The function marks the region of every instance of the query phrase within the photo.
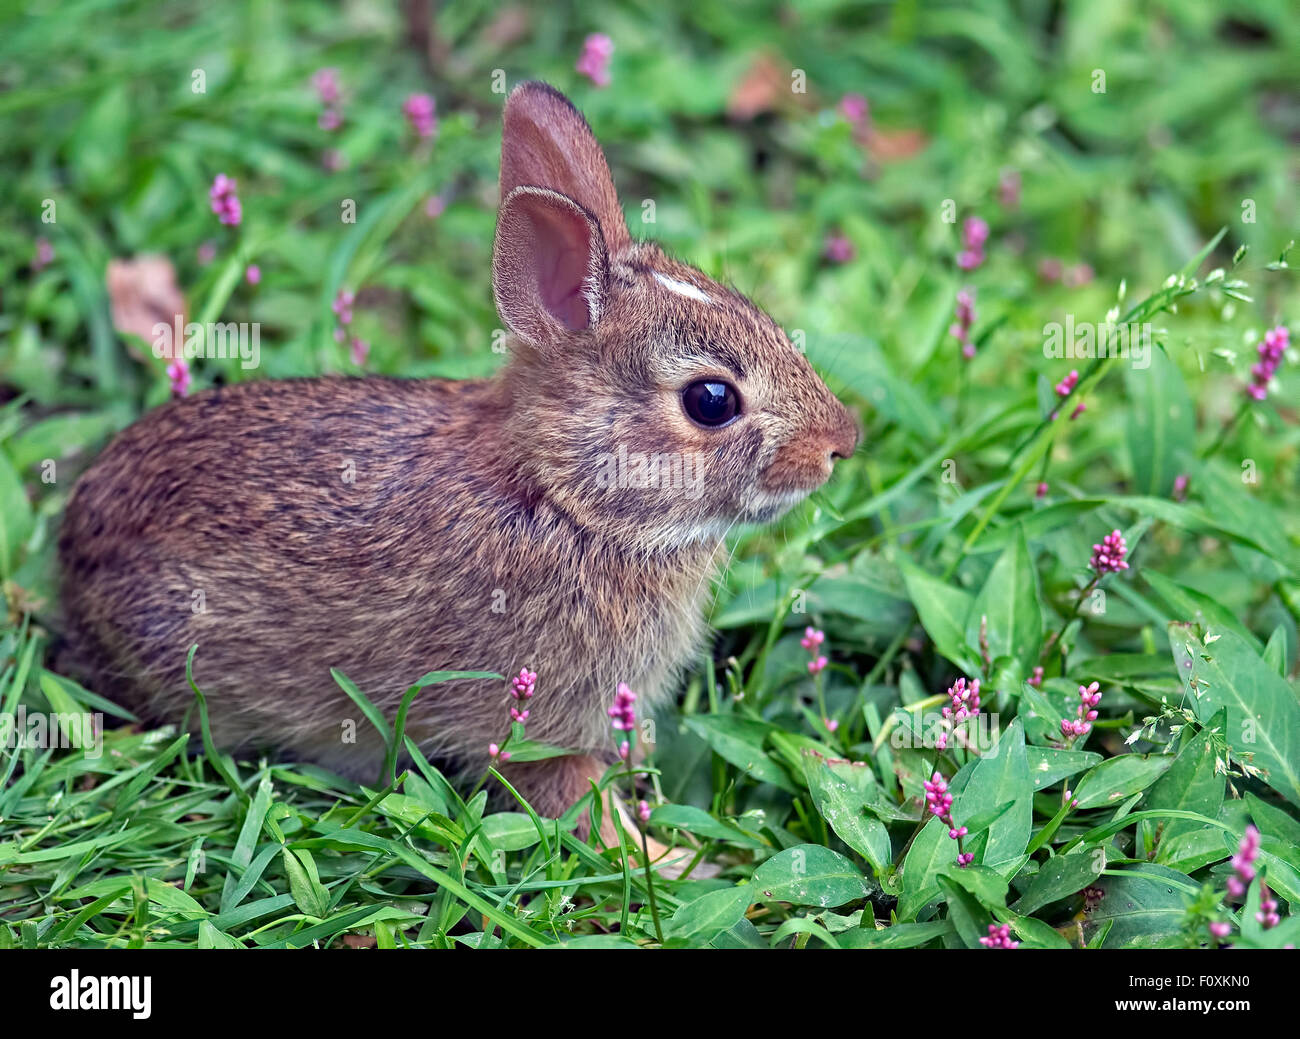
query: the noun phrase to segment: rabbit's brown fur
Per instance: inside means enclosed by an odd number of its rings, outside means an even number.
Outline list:
[[[494,282],[498,306],[511,331],[512,358],[495,379],[470,381],[329,378],[245,383],[211,390],[157,409],[118,436],[80,480],[70,501],[60,541],[69,644],[91,684],[155,719],[177,721],[193,701],[183,674],[186,651],[196,642],[195,679],[208,696],[215,738],[229,748],[271,747],[365,779],[373,778],[383,748],[328,672],[338,667],[392,717],[404,688],[430,670],[536,671],[539,677],[528,723],[528,737],[570,748],[575,757],[513,767],[513,776],[540,810],[557,816],[612,756],[606,708],[623,680],[652,707],[673,692],[681,670],[701,651],[703,607],[724,533],[732,523],[771,520],[826,479],[833,459],[854,450],[858,426],[771,319],[740,295],[627,233],[603,156],[581,116],[556,91],[528,83],[507,102]],[[434,758],[454,769],[481,768],[509,725],[505,684],[465,680],[429,687],[414,701],[406,731]],[[699,490],[602,485],[600,474],[618,451],[698,456],[704,478]],[[744,398],[741,418],[719,430],[697,426],[682,412],[681,387],[703,377],[726,378]]]

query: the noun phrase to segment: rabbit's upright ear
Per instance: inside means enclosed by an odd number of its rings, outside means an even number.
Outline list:
[[[604,240],[596,219],[569,197],[545,188],[522,186],[512,189],[500,207],[493,254],[493,290],[498,311],[512,332],[530,345],[542,348],[560,343],[573,332],[587,329],[598,323],[608,292],[609,264]]]
[[[581,113],[560,92],[541,82],[527,82],[514,89],[505,105],[500,180],[502,202],[520,185],[546,188],[570,198],[595,217],[609,254],[616,253],[629,244],[630,238],[605,156]]]

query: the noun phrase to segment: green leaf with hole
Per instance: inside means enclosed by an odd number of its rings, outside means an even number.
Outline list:
[[[675,939],[693,944],[705,944],[736,926],[744,917],[754,893],[751,885],[737,885],[706,893],[680,906],[664,927],[665,940]]]
[[[1083,810],[1120,803],[1126,798],[1149,787],[1172,766],[1174,760],[1172,756],[1161,755],[1149,757],[1131,754],[1105,760],[1088,772],[1079,782],[1073,793],[1078,809]]]
[[[868,896],[870,888],[864,877],[848,858],[820,845],[804,844],[783,851],[765,861],[753,872],[752,893],[755,900],[789,902],[794,904],[834,908]]]
[[[804,771],[813,797],[819,812],[834,832],[851,848],[870,862],[877,875],[882,874],[892,862],[892,852],[888,831],[880,820],[867,812],[867,798],[863,790],[876,786],[870,770],[848,764],[835,765],[812,753],[804,756]]]

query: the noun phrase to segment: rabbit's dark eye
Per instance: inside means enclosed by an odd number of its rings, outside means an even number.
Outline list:
[[[701,425],[715,428],[729,424],[740,412],[739,395],[733,387],[725,382],[712,380],[700,380],[686,387],[682,395],[684,409],[690,418]]]

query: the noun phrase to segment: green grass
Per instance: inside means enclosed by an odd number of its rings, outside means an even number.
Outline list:
[[[72,1],[45,15],[0,15],[0,577],[0,712],[104,712],[103,751],[0,747],[0,947],[535,946],[557,944],[971,946],[998,921],[1026,946],[1207,946],[1210,921],[1230,924],[1228,944],[1277,946],[1300,939],[1300,703],[1296,678],[1300,608],[1300,432],[1294,351],[1265,402],[1240,406],[1260,335],[1297,319],[1294,275],[1284,260],[1298,223],[1294,176],[1300,22],[1284,2],[1217,4],[817,4],[561,5],[513,29],[484,3],[446,5],[426,63],[409,42],[396,5],[93,3]],[[261,323],[262,367],[199,361],[194,385],[359,369],[332,336],[334,293],[357,290],[356,332],[372,344],[365,370],[410,376],[485,375],[499,364],[489,280],[499,136],[496,71],[554,82],[584,109],[608,152],[632,227],[755,297],[792,333],[834,389],[863,414],[865,446],[815,499],[773,527],[737,533],[709,615],[718,636],[657,732],[639,794],[654,806],[650,834],[684,843],[699,865],[684,879],[655,878],[658,927],[631,847],[608,849],[528,810],[488,811],[498,776],[458,791],[422,759],[394,778],[401,738],[380,717],[391,751],[362,788],[307,765],[222,759],[46,670],[58,616],[52,542],[72,482],[110,435],[168,397],[168,378],[145,344],[114,331],[104,276],[110,258],[161,252],[172,260],[192,318]],[[1045,357],[1046,325],[1101,322],[1113,316],[1153,326],[1151,365]],[[999,720],[997,744],[936,751],[933,718],[957,675],[981,678],[984,713]],[[1242,900],[1226,895],[1229,860],[1250,823],[1263,834],[1258,867],[1279,904],[1280,927],[1258,926],[1259,880]],[[923,822],[922,783],[937,769],[950,781],[975,864],[959,871],[946,827]],[[780,83],[756,120],[728,116],[728,100],[764,54]],[[432,149],[414,147],[399,113],[404,97],[422,89],[436,95],[441,128]],[[600,91],[572,71],[585,33],[614,37],[613,85]],[[343,129],[321,131],[310,75],[336,66],[345,91]],[[238,231],[218,225],[206,193],[218,171],[237,177],[246,219]],[[1131,569],[1091,582],[1090,547],[1113,528],[1126,533]],[[1092,680],[1104,694],[1094,731],[1063,747],[1059,726]],[[959,288],[976,289],[975,360],[965,364],[949,329]],[[954,265],[966,216],[990,222],[986,262],[967,274]],[[865,151],[835,106],[850,91],[868,97],[876,136]],[[815,683],[799,640],[808,624],[825,630],[831,665]],[[1087,411],[1072,421],[1052,389],[1074,367]],[[1095,272],[1083,285],[1039,277],[1048,260]],[[847,235],[855,256],[837,265],[822,257],[827,235]],[[1023,182],[1018,206],[999,204],[998,182],[1008,168]],[[53,245],[54,262],[32,270],[38,236]],[[423,211],[435,192],[448,203],[436,220]],[[324,170],[325,149],[338,148],[344,168]]]

